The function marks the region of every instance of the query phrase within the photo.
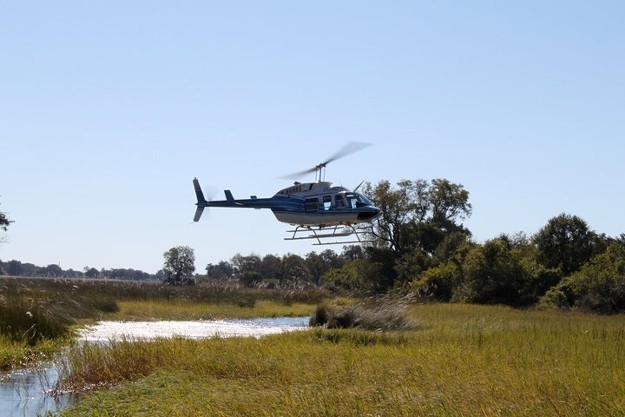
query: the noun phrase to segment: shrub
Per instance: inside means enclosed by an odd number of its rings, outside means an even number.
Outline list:
[[[328,321],[331,315],[331,312],[328,306],[324,304],[317,305],[317,307],[313,315],[309,321],[309,325],[312,327],[325,325]]]
[[[541,306],[563,309],[574,308],[592,311],[604,314],[613,314],[625,311],[625,246],[617,244],[611,244],[605,252],[596,256],[578,272],[563,280],[555,287],[548,291],[541,300]]]
[[[349,306],[339,309],[331,308],[325,305],[319,305],[310,321],[310,326],[319,326],[324,325],[329,329],[338,329],[355,328],[367,330],[381,330],[383,331],[408,329],[412,327],[412,323],[407,319],[405,306],[401,303],[388,301],[384,302],[366,303]]]
[[[412,281],[410,288],[419,298],[445,302],[449,301],[452,297],[454,287],[461,279],[459,269],[455,263],[449,262],[429,269],[422,274],[419,278]]]

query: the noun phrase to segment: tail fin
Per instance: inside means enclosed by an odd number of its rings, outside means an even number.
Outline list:
[[[197,208],[194,217],[193,221],[197,223],[200,219],[204,209],[207,203],[204,196],[197,178],[194,178],[193,183],[197,199]]]

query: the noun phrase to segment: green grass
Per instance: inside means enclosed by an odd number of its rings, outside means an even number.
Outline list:
[[[210,304],[189,300],[182,300],[181,299],[165,301],[135,300],[123,300],[118,302],[119,311],[105,316],[106,320],[132,321],[160,319],[161,320],[207,320],[229,318],[239,318],[243,319],[259,317],[287,317],[306,316],[313,313],[315,306],[310,304],[298,303],[286,304],[269,300],[261,300],[254,302],[253,306],[242,305],[242,306],[226,303]]]
[[[625,324],[623,318],[513,310],[508,308],[461,305],[419,305],[410,308],[409,317],[416,330],[393,332],[317,329],[256,339],[248,338],[193,340],[178,339],[147,342],[118,341],[110,345],[75,345],[67,359],[67,387],[105,385],[109,388],[88,392],[73,410],[65,411],[66,416],[106,416],[115,415],[176,416],[199,415],[281,416],[376,415],[429,416],[625,416],[625,368],[622,364],[625,347]]]

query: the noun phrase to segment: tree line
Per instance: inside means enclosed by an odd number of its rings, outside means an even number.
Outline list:
[[[65,270],[57,264],[52,264],[45,266],[38,266],[31,263],[25,263],[17,260],[13,260],[4,262],[0,260],[0,275],[31,277],[60,278],[78,279],[83,278],[106,279],[129,280],[145,281],[146,280],[158,280],[163,278],[163,271],[160,271],[156,274],[150,274],[146,272],[129,268],[115,268],[109,269],[103,268],[99,270],[92,267],[84,267],[82,271],[77,271],[71,268]]]
[[[529,235],[521,232],[513,235],[502,234],[482,243],[473,241],[470,230],[462,223],[473,214],[468,192],[463,186],[444,179],[422,180],[404,180],[392,185],[389,181],[365,184],[363,191],[383,212],[370,231],[372,243],[360,246],[345,246],[340,254],[330,249],[301,256],[295,254],[277,255],[236,255],[230,260],[206,265],[204,274],[195,274],[195,260],[193,249],[184,246],[172,248],[164,253],[164,267],[154,276],[139,271],[118,269],[98,271],[89,267],[79,274],[88,277],[117,277],[129,279],[160,279],[173,284],[190,284],[199,279],[237,282],[248,287],[260,286],[284,288],[315,286],[340,294],[365,295],[393,294],[440,302],[461,302],[487,304],[502,304],[518,307],[536,306],[565,309],[581,309],[604,313],[617,313],[625,310],[625,233],[613,238],[593,231],[584,220],[574,215],[562,213],[552,218],[535,234]],[[0,265],[9,275],[22,275],[27,264],[11,261]],[[48,266],[41,273],[48,276],[60,272],[53,266]],[[3,216],[5,229],[9,223]]]

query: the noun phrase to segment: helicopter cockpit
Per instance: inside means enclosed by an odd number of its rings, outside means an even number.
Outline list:
[[[373,206],[373,203],[363,195],[358,193],[352,192],[342,192],[335,195],[335,206],[337,209],[344,208],[349,208],[354,209],[366,206]]]

